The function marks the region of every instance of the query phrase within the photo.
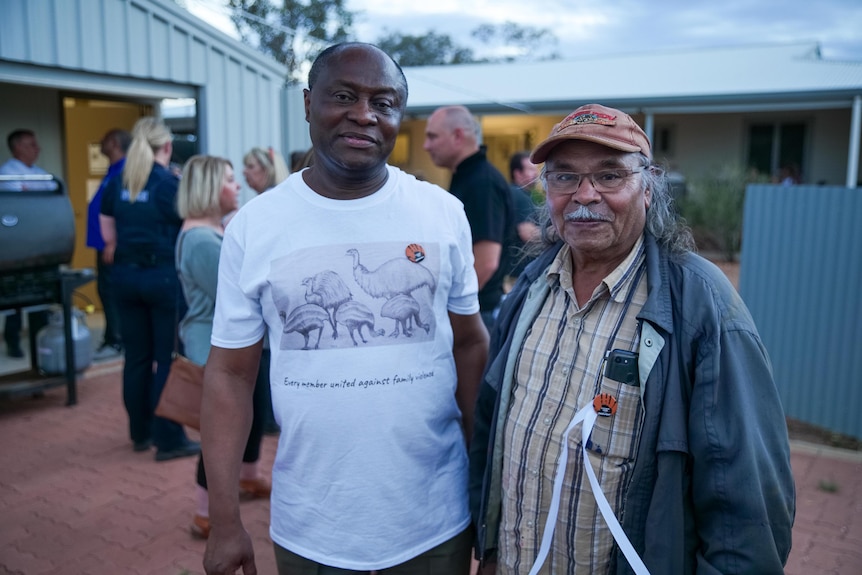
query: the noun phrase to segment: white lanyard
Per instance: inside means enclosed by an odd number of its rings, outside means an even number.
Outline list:
[[[538,555],[528,575],[537,575],[549,553],[560,505],[561,494],[568,458],[568,438],[571,431],[578,423],[582,422],[582,448],[584,465],[587,473],[592,491],[600,511],[617,543],[636,575],[650,575],[648,570],[632,546],[612,510],[593,471],[585,446],[586,446],[597,417],[596,409],[591,401],[578,411],[563,434],[561,451],[555,476],[551,502]]]

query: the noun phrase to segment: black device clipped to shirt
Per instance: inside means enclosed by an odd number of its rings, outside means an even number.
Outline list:
[[[618,349],[614,349],[606,352],[606,358],[604,375],[608,378],[625,384],[637,387],[639,386],[638,369],[638,353],[627,350]]]

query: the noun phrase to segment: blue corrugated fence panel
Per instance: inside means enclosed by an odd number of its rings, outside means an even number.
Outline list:
[[[747,188],[745,203],[740,279],[740,291],[753,316],[770,356],[785,411],[788,416],[840,433],[862,438],[862,191],[840,187],[755,185]]]

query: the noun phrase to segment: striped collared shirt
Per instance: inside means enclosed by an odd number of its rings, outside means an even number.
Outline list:
[[[618,401],[615,415],[597,419],[587,446],[590,462],[615,515],[620,519],[643,421],[643,412],[639,388],[611,380],[600,374],[606,349],[636,350],[638,343],[637,316],[647,297],[646,275],[638,272],[646,260],[641,237],[624,261],[599,285],[583,308],[578,307],[572,284],[572,262],[568,245],[562,248],[545,275],[551,289],[518,354],[512,402],[504,431],[502,521],[500,531],[498,575],[527,575],[537,555],[551,501],[554,477],[563,433],[578,410],[600,393],[609,393]],[[599,511],[584,470],[579,424],[568,437],[569,456],[551,551],[540,573],[601,575],[608,573],[614,539]],[[630,306],[625,304],[633,288]]]

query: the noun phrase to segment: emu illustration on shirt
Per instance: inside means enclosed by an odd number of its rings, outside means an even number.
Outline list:
[[[425,247],[419,243],[401,244],[386,242],[353,247],[329,246],[318,249],[306,249],[273,262],[268,280],[272,288],[273,299],[283,326],[280,349],[329,349],[352,346],[399,344],[432,339],[435,322],[431,309],[436,290],[440,259],[435,246]],[[296,273],[302,269],[317,270],[310,273]],[[340,257],[333,257],[335,251],[340,251]],[[322,337],[326,330],[330,338]]]

